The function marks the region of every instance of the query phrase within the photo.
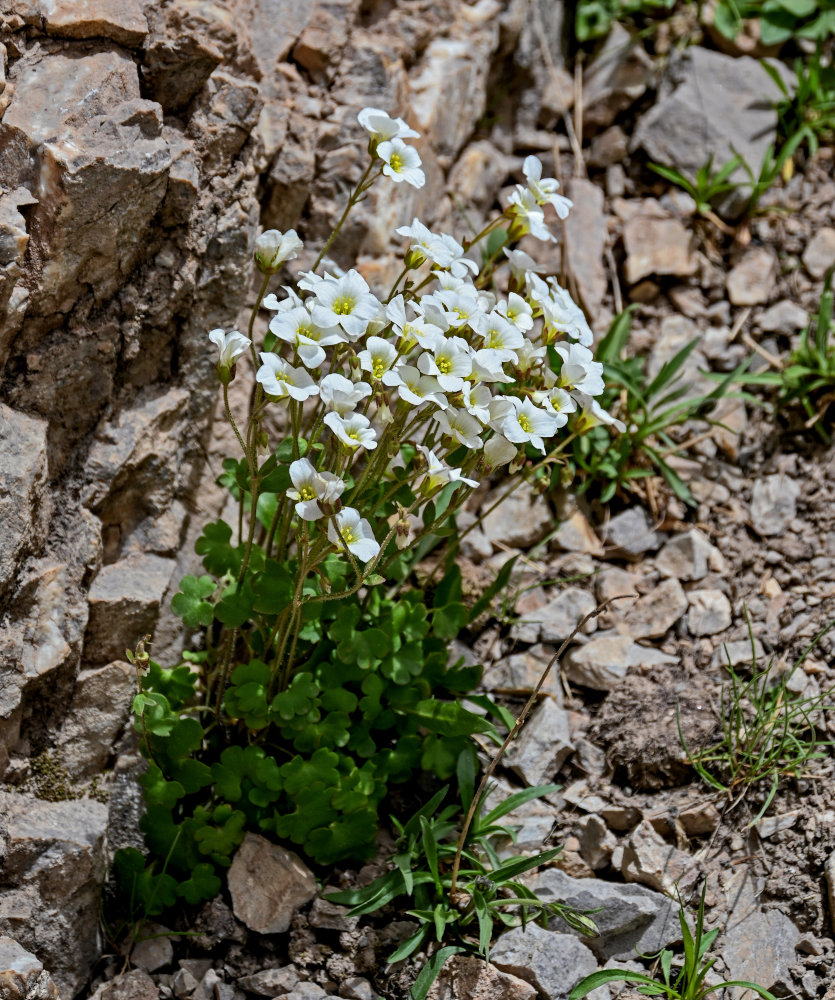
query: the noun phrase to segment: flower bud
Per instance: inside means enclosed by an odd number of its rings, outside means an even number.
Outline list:
[[[296,257],[303,244],[293,229],[284,234],[277,230],[267,230],[255,241],[255,262],[260,271],[265,274],[273,274],[279,271],[285,262]]]

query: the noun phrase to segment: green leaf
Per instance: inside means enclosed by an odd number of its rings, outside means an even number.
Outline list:
[[[231,584],[223,591],[223,595],[215,610],[216,618],[230,628],[239,628],[249,620],[253,613],[253,604],[254,598],[251,586],[247,579],[240,584],[236,582]]]
[[[657,985],[652,979],[645,975],[625,970],[609,969],[607,970],[600,970],[585,977],[574,987],[569,995],[569,1000],[579,1000],[598,987],[611,982],[634,982],[653,986]]]
[[[213,594],[216,586],[212,577],[205,575],[199,578],[189,575],[182,579],[179,592],[173,597],[171,604],[172,609],[183,621],[187,628],[207,627],[211,625],[214,617],[214,612],[212,604],[204,599]]]
[[[253,583],[253,610],[261,614],[273,615],[283,611],[291,601],[294,593],[294,578],[287,568],[275,560],[269,559],[266,563],[264,571],[258,575]]]
[[[207,571],[218,578],[228,573],[235,575],[240,571],[243,557],[242,546],[233,547],[231,543],[232,529],[225,521],[220,520],[205,526],[201,535],[195,543],[195,550],[197,554],[203,556],[203,564]]]
[[[145,773],[139,778],[139,782],[143,789],[143,798],[148,806],[159,805],[172,810],[177,801],[185,796],[186,792],[182,784],[177,781],[168,781],[159,767],[152,762]]]
[[[469,611],[468,619],[469,623],[474,622],[489,606],[494,597],[507,586],[511,574],[519,557],[518,555],[511,558],[504,563],[495,580],[485,590]]]
[[[425,1000],[432,985],[449,957],[455,954],[466,952],[466,948],[456,945],[449,945],[440,949],[431,956],[417,977],[409,993],[410,1000]]]
[[[407,714],[413,716],[424,729],[448,736],[467,736],[477,733],[483,733],[491,731],[493,727],[489,720],[468,711],[456,702],[446,702],[432,698],[421,700],[412,707],[403,709]]]
[[[212,865],[205,863],[199,863],[194,867],[190,878],[178,886],[177,892],[190,906],[212,899],[219,893],[222,884]]]

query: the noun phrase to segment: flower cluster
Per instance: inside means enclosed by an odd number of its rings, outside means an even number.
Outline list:
[[[541,278],[532,260],[519,250],[504,250],[512,272],[506,296],[486,288],[488,276],[451,235],[433,232],[416,219],[396,232],[407,241],[403,273],[386,298],[378,297],[358,271],[301,272],[296,287],[266,296],[262,305],[273,312],[257,371],[258,407],[277,404],[288,408],[287,422],[304,451],[288,468],[293,486],[285,491],[305,534],[316,531],[349,557],[367,564],[376,561],[393,536],[378,542],[363,505],[364,488],[394,478],[411,486],[414,501],[406,513],[413,514],[449,485],[466,490],[479,486],[479,477],[524,457],[526,446],[544,454],[574,412],[584,426],[613,421],[594,400],[603,392],[602,365],[593,359],[591,331],[581,310],[553,277]],[[542,162],[530,156],[523,163],[527,186],[517,185],[502,216],[490,223],[473,243],[503,223],[511,237],[527,231],[542,239],[552,239],[545,222],[546,204],[564,218],[571,203],[557,193],[558,181],[542,177]],[[364,109],[358,119],[368,133],[371,159],[383,175],[418,187],[424,182],[418,155],[402,140],[418,135],[403,122],[375,109]],[[301,246],[295,233],[262,235],[258,252],[272,272],[278,259],[291,259]],[[238,332],[211,331],[226,371],[251,345]]]

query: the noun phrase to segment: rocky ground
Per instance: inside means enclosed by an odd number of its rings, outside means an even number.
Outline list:
[[[0,297],[6,309],[0,329],[0,612],[0,996],[148,1000],[404,996],[415,967],[387,969],[381,959],[409,929],[401,914],[363,922],[316,898],[308,869],[281,849],[251,836],[230,874],[230,893],[206,907],[188,938],[150,927],[126,964],[98,926],[100,889],[111,850],[136,840],[138,760],[125,722],[135,682],[122,650],[150,630],[159,660],[175,655],[183,639],[166,605],[193,561],[192,538],[223,501],[212,482],[231,447],[220,422],[205,332],[232,323],[247,299],[247,264],[259,226],[295,227],[313,247],[325,237],[363,160],[354,115],[365,104],[400,112],[421,130],[427,187],[365,206],[335,248],[341,264],[355,261],[373,284],[390,275],[390,230],[416,214],[430,226],[461,234],[484,218],[530,152],[538,154],[575,202],[558,250],[526,239],[522,247],[569,284],[600,334],[625,303],[637,302],[632,341],[654,370],[697,335],[686,376],[697,386],[703,370],[727,371],[753,354],[755,370],[785,356],[818,303],[824,274],[835,261],[834,156],[826,147],[762,201],[769,210],[729,234],[696,215],[691,200],[646,169],[649,159],[685,170],[740,152],[757,167],[772,137],[771,83],[756,60],[699,39],[691,22],[674,20],[635,44],[619,25],[575,80],[561,40],[562,7],[542,0],[267,3],[1,0],[4,88],[0,94]],[[521,491],[466,537],[461,567],[475,592],[514,554],[521,554],[505,610],[454,652],[485,664],[485,690],[518,709],[556,646],[601,599],[629,593],[576,636],[553,684],[501,771],[502,787],[557,781],[562,791],[518,812],[521,846],[566,845],[556,865],[537,876],[541,893],[601,911],[601,937],[584,943],[560,928],[509,932],[495,946],[491,965],[457,959],[435,995],[562,999],[575,978],[608,962],[631,963],[677,939],[673,884],[690,900],[705,875],[710,925],[722,926],[717,971],[806,999],[834,996],[835,791],[829,757],[796,782],[787,777],[766,816],[755,824],[757,791],[731,811],[687,766],[676,717],[691,747],[713,738],[727,656],[743,674],[750,663],[749,622],[760,662],[784,671],[835,615],[835,456],[799,421],[732,400],[723,404],[722,422],[675,463],[699,503],[692,510],[656,487],[606,506]],[[835,633],[828,634],[792,676],[792,689],[811,697],[835,686]],[[258,895],[270,883],[285,886],[293,905],[281,905]],[[820,729],[835,739],[835,722],[824,712]],[[733,221],[742,207],[731,200],[722,212]],[[470,515],[492,502],[480,492]],[[333,881],[370,877],[374,867]]]

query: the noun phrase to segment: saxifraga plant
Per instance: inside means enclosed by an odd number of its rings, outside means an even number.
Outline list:
[[[113,867],[139,912],[155,916],[177,903],[196,904],[213,896],[247,830],[290,841],[320,865],[373,854],[379,806],[391,786],[426,771],[442,781],[475,764],[474,732],[499,740],[492,720],[502,712],[482,697],[487,717],[465,710],[460,698],[478,684],[480,668],[448,663],[448,643],[471,619],[463,602],[460,570],[449,560],[431,592],[408,586],[415,557],[454,533],[454,518],[482,478],[507,465],[518,474],[528,447],[558,456],[569,440],[553,443],[573,412],[608,419],[595,398],[604,388],[585,316],[557,283],[532,273],[533,260],[511,247],[526,233],[550,241],[544,210],[549,203],[563,218],[571,206],[531,156],[505,210],[485,225],[467,247],[490,241],[481,269],[451,236],[433,233],[417,220],[397,232],[409,240],[401,271],[385,298],[377,298],[357,271],[316,273],[351,210],[380,176],[420,188],[424,180],[410,127],[375,108],[358,116],[368,135],[369,163],[313,267],[280,297],[267,293],[271,280],[302,246],[295,232],[268,231],[256,242],[256,261],[263,278],[246,333],[211,330],[225,410],[242,455],[224,462],[221,480],[238,504],[237,530],[222,520],[206,525],[195,546],[206,573],[186,576],[171,606],[196,635],[195,647],[170,669],[154,661],[143,644],[133,657],[142,686],[132,706],[148,768],[141,779],[147,808],[141,822],[149,857],[134,849],[118,853]],[[233,411],[228,386],[250,358],[254,379],[245,420]],[[501,248],[510,262],[509,290],[505,298],[487,290]],[[258,331],[261,307],[274,313],[265,334]],[[268,427],[286,427],[284,440],[270,441]]]

